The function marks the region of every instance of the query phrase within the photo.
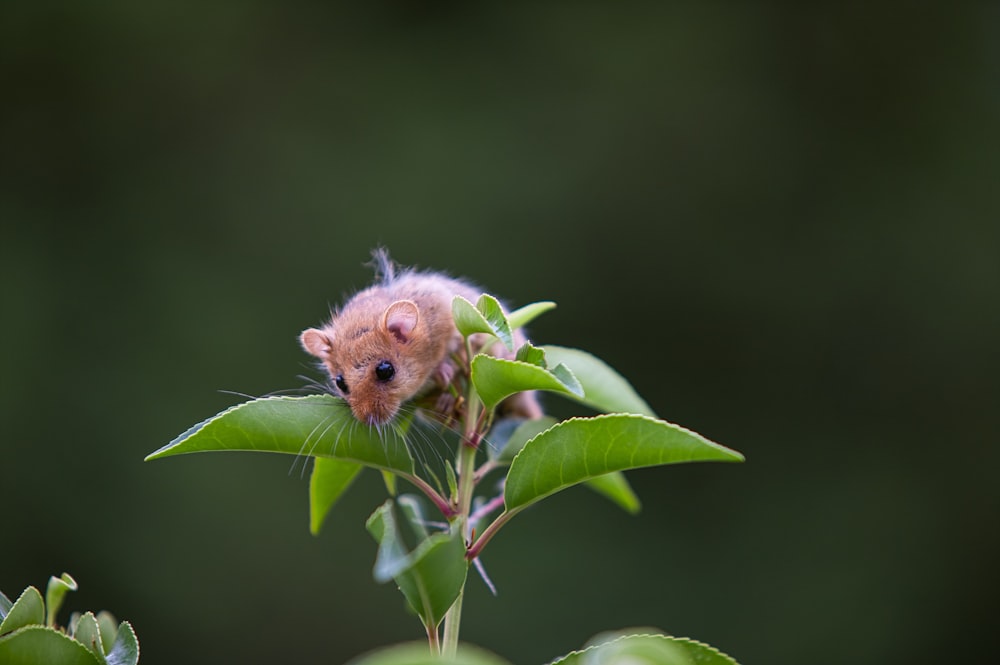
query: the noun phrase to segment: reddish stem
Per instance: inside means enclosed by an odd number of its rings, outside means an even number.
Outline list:
[[[459,513],[454,506],[440,495],[428,483],[418,476],[407,474],[399,474],[425,494],[432,503],[439,509],[446,519],[450,520]]]
[[[468,549],[466,557],[470,561],[478,557],[484,548],[500,528],[516,514],[520,511],[520,507],[513,510],[504,512],[494,520],[473,544]]]

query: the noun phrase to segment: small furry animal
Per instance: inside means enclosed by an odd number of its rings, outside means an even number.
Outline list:
[[[452,301],[457,294],[475,303],[481,292],[469,283],[437,272],[398,269],[383,248],[373,252],[377,283],[355,294],[323,327],[308,329],[301,333],[300,342],[304,350],[321,361],[339,395],[345,399],[357,420],[368,425],[380,425],[390,422],[398,413],[402,404],[416,397],[438,394],[436,412],[447,421],[455,404],[447,390],[459,369],[456,358],[464,362],[465,352],[462,336],[455,327],[452,315]],[[500,408],[508,414],[531,419],[541,418],[542,412],[534,393],[526,392],[510,397]],[[500,343],[496,343],[486,352],[502,357],[514,356]],[[469,339],[474,353],[481,351],[486,335],[478,334]],[[515,336],[516,347],[524,342],[524,336],[518,332]]]

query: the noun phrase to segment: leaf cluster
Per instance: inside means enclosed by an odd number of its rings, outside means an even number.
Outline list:
[[[328,513],[365,467],[381,471],[391,497],[370,516],[366,528],[379,545],[373,574],[379,582],[394,581],[424,625],[433,652],[438,651],[439,626],[444,622],[445,655],[454,657],[462,594],[470,562],[487,579],[478,556],[500,529],[521,511],[564,489],[583,483],[629,512],[637,512],[641,504],[622,472],[643,467],[701,461],[742,462],[742,455],[678,425],[662,420],[622,376],[601,359],[585,351],[559,346],[514,346],[517,329],[556,306],[549,302],[535,303],[507,315],[494,297],[484,293],[475,304],[459,296],[452,301],[455,326],[466,339],[467,360],[453,390],[465,390],[463,417],[453,427],[460,436],[453,463],[445,466],[445,485],[425,466],[418,465],[406,437],[411,421],[404,419],[385,429],[360,424],[343,401],[330,395],[261,398],[239,404],[195,426],[146,458],[153,459],[203,451],[267,451],[315,457],[310,483],[310,529],[316,534]],[[497,407],[505,400],[524,391],[548,391],[598,411],[597,415],[558,421],[550,417],[526,421],[496,419]],[[445,526],[430,530],[417,496],[394,496],[397,477],[411,483],[440,513]],[[475,346],[487,350],[499,342],[510,351],[510,358],[470,352],[473,334],[488,340]],[[497,485],[481,482],[488,474],[502,470],[501,493],[493,496],[481,489]],[[591,656],[562,663],[595,662]],[[493,446],[479,445],[487,438]]]
[[[136,665],[139,657],[139,646],[134,632],[128,621],[117,624],[115,618],[106,611],[99,612],[73,613],[66,627],[56,626],[56,618],[66,593],[78,589],[75,580],[66,572],[60,577],[50,577],[44,601],[37,588],[29,585],[13,603],[0,591],[0,662],[9,665]]]

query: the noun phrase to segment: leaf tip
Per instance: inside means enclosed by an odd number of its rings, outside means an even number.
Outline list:
[[[175,447],[176,441],[167,444],[147,455],[143,460],[145,462],[151,461],[172,455],[171,449]]]

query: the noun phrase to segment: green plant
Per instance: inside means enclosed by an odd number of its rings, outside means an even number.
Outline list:
[[[139,657],[139,647],[134,631],[128,622],[117,623],[110,613],[102,611],[97,614],[73,612],[65,629],[56,625],[56,618],[66,593],[78,589],[75,580],[65,572],[61,577],[50,577],[44,601],[40,592],[31,585],[13,603],[0,592],[0,663],[7,665],[136,665]]]
[[[423,624],[429,645],[413,656],[412,647],[377,654],[363,663],[429,662],[437,658],[456,663],[466,572],[500,530],[522,511],[558,491],[583,483],[633,513],[640,504],[622,472],[634,468],[694,461],[742,461],[742,455],[686,429],[657,418],[650,407],[616,371],[588,352],[563,347],[522,345],[513,361],[471,352],[470,335],[491,335],[512,350],[512,332],[555,306],[550,302],[536,303],[505,315],[495,299],[485,294],[474,304],[456,296],[452,316],[467,345],[461,369],[452,386],[457,399],[464,400],[458,421],[447,424],[457,435],[453,458],[435,473],[430,463],[418,464],[407,441],[414,410],[388,427],[368,427],[358,423],[342,400],[326,394],[255,399],[236,406],[195,426],[146,458],[150,460],[186,453],[227,450],[278,452],[315,457],[310,484],[311,528],[317,533],[326,515],[364,467],[376,468],[384,474],[390,497],[368,518],[367,529],[379,545],[373,575],[380,582],[394,580]],[[548,390],[596,409],[601,415],[557,421],[552,418],[515,423],[496,418],[497,406],[508,396],[527,390]],[[623,638],[617,647],[598,646],[558,662],[614,662],[614,658],[635,656],[629,649],[652,653],[674,653],[673,659],[650,662],[682,662],[698,649],[697,643],[661,636]],[[446,529],[429,529],[422,502],[416,495],[396,495],[396,478],[402,478],[422,493],[447,522]],[[483,480],[492,473],[503,474],[500,494],[481,493],[497,484]],[[468,652],[460,662],[499,662],[496,657]],[[719,661],[697,656],[697,662],[735,662],[713,651]],[[417,542],[411,549],[405,545],[407,535]]]

